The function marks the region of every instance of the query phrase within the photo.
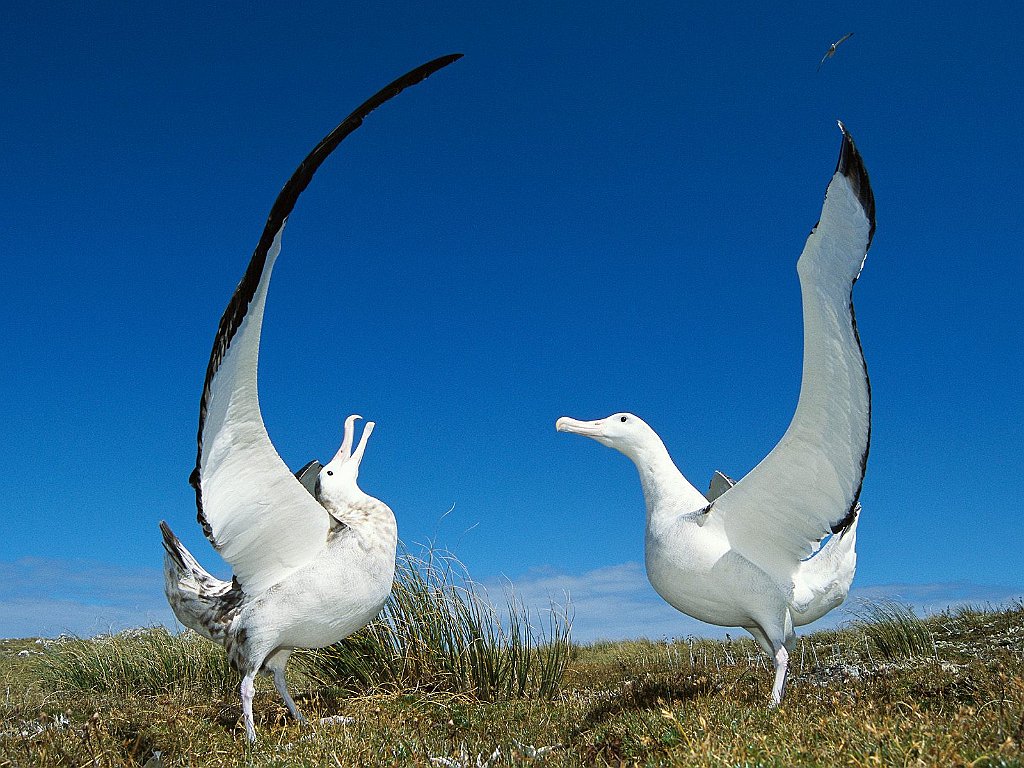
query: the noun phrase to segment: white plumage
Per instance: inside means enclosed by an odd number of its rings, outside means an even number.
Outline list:
[[[190,479],[196,493],[198,519],[210,541],[233,570],[232,582],[218,580],[205,571],[162,521],[165,552],[165,592],[180,622],[226,647],[231,664],[242,673],[241,696],[247,737],[255,740],[252,706],[255,675],[269,672],[293,717],[303,719],[286,687],[284,669],[293,649],[323,647],[343,639],[377,616],[392,588],[398,532],[391,508],[358,489],[358,470],[374,424],[368,421],[354,450],[356,415],[346,418],[343,443],[336,456],[313,478],[308,464],[299,482],[272,446],[261,416],[257,388],[257,372],[261,330],[268,287],[286,222],[299,196],[323,161],[376,107],[460,57],[453,55],[436,59],[404,75],[365,102],[319,143],[294,173],[275,201],[256,250],[218,326],[201,399],[197,460]]]
[[[794,628],[819,618],[844,601],[854,574],[856,529],[860,510],[859,499],[870,439],[870,388],[853,312],[852,287],[860,273],[874,230],[874,201],[866,170],[850,136],[840,123],[844,138],[837,168],[829,184],[819,222],[809,236],[798,264],[804,316],[804,359],[800,395],[794,417],[780,442],[750,473],[736,483],[717,472],[706,496],[689,483],[678,470],[658,434],[639,418],[624,412],[590,423],[562,417],[556,429],[588,436],[627,455],[637,466],[647,506],[645,554],[648,577],[659,594],[678,610],[710,624],[745,627],[774,661],[776,673],[770,702],[776,706],[782,698],[789,654],[795,642]]]

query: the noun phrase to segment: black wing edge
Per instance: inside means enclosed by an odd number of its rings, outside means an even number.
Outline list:
[[[855,501],[846,516],[840,521],[830,527],[832,535],[844,535],[849,529],[857,518],[861,510],[861,506],[858,501]]]
[[[197,520],[208,538],[215,548],[219,548],[203,510],[200,480],[200,467],[203,444],[203,435],[211,383],[237,331],[244,319],[261,278],[270,247],[292,211],[300,194],[306,189],[317,169],[345,138],[359,127],[367,115],[405,89],[422,81],[435,72],[461,58],[463,54],[458,53],[439,57],[410,71],[383,88],[356,109],[318,143],[294,172],[275,200],[260,239],[247,268],[220,320],[207,370],[201,399],[196,464],[188,480],[196,493]]]
[[[864,211],[870,226],[866,252],[870,247],[876,227],[874,197],[866,167],[852,137],[842,122],[837,121],[844,137],[836,169],[836,173],[842,173],[848,180]],[[850,311],[854,334],[864,367],[864,376],[868,391],[868,436],[864,451],[860,461],[860,479],[848,511],[843,518],[830,526],[832,534],[844,534],[852,525],[860,511],[859,500],[865,475],[871,439],[870,411],[871,405],[871,386],[855,316],[851,292]]]
[[[836,172],[841,173],[847,178],[861,205],[869,222],[870,226],[867,248],[869,249],[875,230],[875,201],[868,174],[861,156],[856,147],[852,137],[840,120],[838,124],[843,134],[843,140],[839,158],[837,163]]]

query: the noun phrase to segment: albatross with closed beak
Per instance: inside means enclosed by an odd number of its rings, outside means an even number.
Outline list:
[[[555,423],[558,430],[587,436],[628,456],[638,469],[647,510],[645,549],[646,574],[657,592],[679,611],[714,625],[744,627],[773,660],[776,672],[769,702],[776,707],[783,697],[789,657],[797,639],[793,628],[814,621],[843,602],[848,592],[856,564],[855,541],[870,435],[870,387],[853,311],[852,287],[860,274],[875,227],[873,195],[865,167],[850,135],[840,123],[843,135],[839,164],[829,184],[819,222],[812,231],[797,264],[803,301],[804,355],[801,388],[794,417],[777,446],[747,475],[736,483],[717,472],[707,495],[701,493],[679,472],[659,435],[637,416],[626,412],[589,422],[562,417]]]

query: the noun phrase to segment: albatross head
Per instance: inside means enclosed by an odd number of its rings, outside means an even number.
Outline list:
[[[320,472],[317,480],[316,497],[323,503],[352,501],[365,495],[358,487],[357,482],[359,466],[363,457],[367,442],[375,426],[374,421],[366,422],[358,445],[353,452],[352,447],[354,441],[355,423],[362,416],[352,415],[346,419],[343,442],[337,454]]]
[[[651,427],[638,417],[630,413],[617,413],[605,418],[592,421],[582,421],[566,417],[559,418],[556,423],[556,429],[561,432],[568,432],[589,437],[606,446],[616,449],[635,461],[642,452],[649,447],[662,445],[661,440]]]

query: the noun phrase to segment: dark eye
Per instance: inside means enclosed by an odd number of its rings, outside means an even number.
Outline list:
[[[333,476],[333,471],[331,470],[329,470],[325,473],[329,476]]]
[[[627,421],[627,417],[625,416],[621,416],[620,419],[621,422],[625,422]]]

